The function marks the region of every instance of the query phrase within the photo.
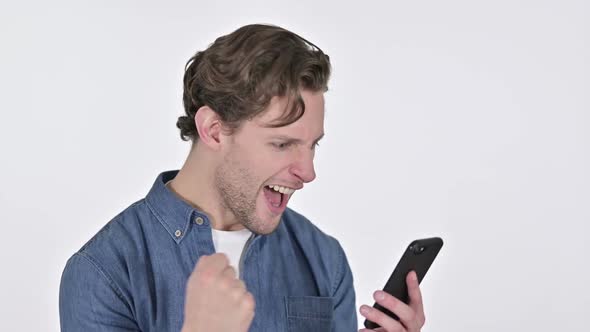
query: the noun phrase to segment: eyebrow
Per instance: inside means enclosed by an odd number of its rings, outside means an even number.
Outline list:
[[[304,142],[303,140],[287,136],[283,135],[275,135],[270,137],[272,138],[270,139],[275,139],[282,140],[288,143],[297,144],[303,144]],[[318,138],[314,140],[313,144],[315,145],[316,144],[324,137],[324,133],[322,133]]]

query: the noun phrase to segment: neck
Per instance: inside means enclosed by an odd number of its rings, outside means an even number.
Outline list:
[[[175,178],[169,183],[168,188],[180,198],[195,208],[205,213],[209,218],[213,229],[222,230],[237,230],[244,229],[244,227],[231,212],[224,208],[221,202],[221,198],[215,186],[215,171],[217,163],[207,152],[199,148],[199,144],[195,144],[191,150],[187,159]]]

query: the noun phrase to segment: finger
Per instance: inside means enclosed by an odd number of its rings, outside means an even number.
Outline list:
[[[377,291],[373,294],[375,301],[383,307],[396,314],[400,320],[403,325],[410,330],[414,330],[418,327],[418,323],[416,319],[416,313],[413,308],[391,295],[385,292],[381,291]]]
[[[254,311],[256,307],[256,302],[254,297],[252,293],[248,292],[246,292],[243,297],[243,305],[247,312],[248,311]]]
[[[236,281],[232,281],[230,286],[228,289],[228,293],[231,298],[236,302],[238,303],[244,300],[245,297],[247,297],[248,292],[245,286],[243,288],[239,281],[237,279]]]
[[[360,306],[360,314],[369,320],[381,326],[385,331],[390,332],[408,332],[400,323],[379,310],[373,308],[366,305]],[[375,330],[367,330],[370,331],[377,331]]]
[[[229,264],[229,258],[224,254],[220,253],[218,253],[208,256],[202,256],[199,260],[197,264],[197,269],[209,271],[207,272],[214,275],[221,273]]]
[[[412,307],[416,314],[418,321],[418,326],[421,327],[425,324],[425,315],[423,305],[423,301],[421,292],[418,281],[416,271],[411,271],[407,276],[406,280],[408,287],[409,300],[410,307]]]
[[[233,283],[232,284],[232,288],[237,288],[242,290],[246,290],[247,288],[244,282],[240,279],[234,279]]]
[[[210,256],[209,256],[216,266],[223,268],[230,265],[230,263],[229,259],[227,255],[223,253],[216,253]]]
[[[234,280],[232,279],[237,279],[237,273],[235,269],[230,264],[223,269],[221,273],[222,275],[222,277],[228,278]]]
[[[247,288],[245,284],[242,280],[238,279],[233,279],[230,283],[228,287],[228,290],[238,298],[244,295],[248,292]]]

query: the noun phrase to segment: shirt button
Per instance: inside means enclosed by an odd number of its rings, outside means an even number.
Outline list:
[[[181,230],[176,230],[175,232],[175,236],[178,237],[180,237],[182,234]]]
[[[199,217],[195,218],[195,222],[197,225],[201,225],[205,222],[204,221],[202,217]]]

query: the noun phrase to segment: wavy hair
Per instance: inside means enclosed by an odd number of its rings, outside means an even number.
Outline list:
[[[283,28],[270,25],[255,24],[242,27],[232,33],[218,38],[206,50],[198,52],[185,65],[183,100],[185,115],[179,117],[176,124],[180,131],[181,138],[186,141],[190,140],[194,142],[199,138],[194,119],[196,112],[203,106],[208,106],[218,114],[225,125],[231,130],[235,130],[245,120],[251,120],[266,109],[273,97],[288,97],[287,107],[282,116],[269,126],[280,127],[296,122],[305,112],[305,105],[300,94],[300,90],[326,91],[331,69],[329,56],[309,41]]]

